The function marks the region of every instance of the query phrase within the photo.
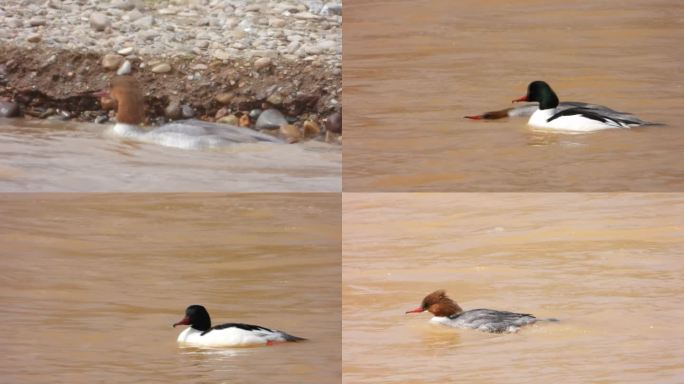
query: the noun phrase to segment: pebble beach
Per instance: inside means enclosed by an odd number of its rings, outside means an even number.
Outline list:
[[[262,110],[281,115],[289,126],[280,128],[277,133],[295,142],[306,137],[336,142],[341,131],[342,2],[292,0],[222,1],[191,0],[165,1],[89,0],[57,1],[10,0],[0,4],[0,115],[105,122],[112,118],[114,111],[106,111],[89,92],[107,87],[109,81],[115,74],[136,76],[145,89],[148,123],[152,125],[179,118],[193,118],[230,123],[254,128]]]

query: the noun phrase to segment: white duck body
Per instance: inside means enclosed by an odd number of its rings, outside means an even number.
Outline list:
[[[98,95],[107,95],[116,102],[118,106],[116,116],[117,123],[108,131],[111,135],[123,138],[170,147],[185,149],[207,149],[235,144],[252,143],[285,143],[275,137],[247,128],[230,125],[213,123],[192,119],[173,122],[154,129],[146,130],[140,127],[145,118],[144,105],[144,97],[137,80],[133,76],[115,76],[111,82],[111,92],[99,92]]]
[[[261,346],[276,342],[280,342],[291,341],[292,336],[279,331],[253,326],[254,329],[246,329],[235,326],[220,329],[214,328],[207,332],[202,331],[189,327],[181,332],[177,338],[177,342],[183,345],[201,347],[238,347]]]
[[[177,339],[179,344],[200,347],[243,347],[264,345],[268,345],[278,342],[294,342],[306,340],[303,338],[291,335],[284,332],[255,325],[240,323],[227,323],[211,327],[211,319],[207,310],[202,305],[192,305],[186,308],[184,319],[172,325],[175,327],[179,325],[189,325],[189,327],[180,333]]]
[[[586,117],[580,113],[576,114],[562,115],[556,116],[559,112],[555,109],[537,109],[532,115],[528,121],[528,125],[540,128],[553,130],[579,132],[591,132],[601,130],[619,128],[628,128],[632,125],[622,123],[617,120],[612,120],[606,117],[602,121]]]
[[[170,147],[184,149],[209,149],[234,144],[257,143],[284,143],[278,138],[246,128],[228,125],[205,122],[197,120],[184,120],[167,124],[148,131],[144,130],[136,125],[121,123],[116,123],[111,131],[114,136]]]
[[[476,120],[490,120],[508,117],[531,116],[528,122],[530,126],[552,131],[579,132],[591,132],[600,130],[620,128],[627,128],[650,125],[663,125],[658,123],[653,123],[642,120],[630,113],[620,112],[601,105],[578,102],[559,102],[558,97],[546,82],[540,81],[535,81],[529,84],[527,94],[520,98],[513,100],[513,102],[523,101],[540,103],[536,105],[528,105],[496,111],[487,112],[483,114],[465,117]]]

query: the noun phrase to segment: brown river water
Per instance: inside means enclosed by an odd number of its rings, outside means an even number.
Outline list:
[[[2,383],[267,383],[337,383],[340,379],[341,341],[340,292],[340,196],[335,194],[186,194],[182,195],[134,194],[1,194],[0,199],[0,264],[1,351],[0,375]],[[207,350],[177,347],[176,338],[181,329],[170,326],[181,319],[188,304],[205,304],[214,323],[243,322],[282,330],[310,340],[300,343],[290,343],[264,347]]]
[[[0,119],[0,191],[20,191],[43,192],[63,191],[86,192],[333,192],[341,191],[341,147],[313,141],[293,145],[242,144],[209,150],[184,150],[111,137],[105,133],[106,125],[13,119]]]
[[[533,194],[344,194],[343,203],[343,383],[543,383],[684,383],[684,285],[684,194]],[[424,295],[442,288],[465,309],[487,308],[534,314],[540,319],[557,318],[557,323],[541,322],[514,334],[492,334],[431,324],[427,313],[405,315],[405,311],[418,307]]]
[[[344,41],[344,82],[345,104],[344,191],[684,191],[684,66],[684,2],[677,0],[577,1],[550,0],[492,1],[411,0],[375,1],[345,0]],[[511,107],[511,100],[524,95],[529,81],[546,80],[563,101],[592,102],[637,115],[643,119],[667,125],[569,135],[531,130],[522,117],[491,122],[466,120],[464,116]]]

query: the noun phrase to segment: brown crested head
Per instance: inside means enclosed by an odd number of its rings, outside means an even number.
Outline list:
[[[461,313],[464,311],[451,299],[447,296],[445,290],[441,289],[428,294],[422,301],[421,306],[413,310],[406,312],[409,313],[428,311],[435,316],[442,317],[446,317]]]
[[[139,124],[143,122],[145,117],[144,106],[144,96],[138,82],[133,76],[125,75],[121,76],[115,76],[111,81],[111,97],[116,101],[117,107],[117,121],[121,123],[132,124]]]

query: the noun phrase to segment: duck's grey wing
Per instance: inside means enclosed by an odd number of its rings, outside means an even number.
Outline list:
[[[197,120],[183,120],[181,121],[173,122],[160,127],[154,130],[155,133],[174,133],[197,137],[202,136],[212,136],[234,143],[253,143],[258,142],[283,143],[283,141],[273,136],[250,129],[231,125],[214,123]]]

